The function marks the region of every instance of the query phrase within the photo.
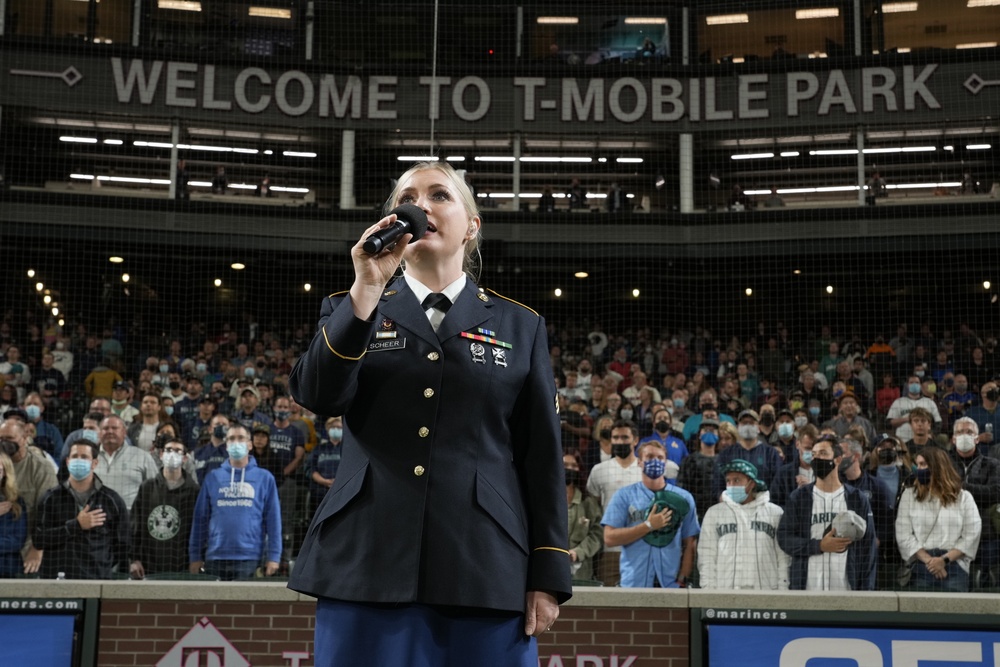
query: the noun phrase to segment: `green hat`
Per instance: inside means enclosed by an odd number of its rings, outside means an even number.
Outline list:
[[[734,472],[742,474],[746,476],[755,482],[755,490],[759,492],[767,491],[767,484],[757,477],[758,473],[756,466],[748,461],[741,459],[735,459],[722,468],[723,475],[730,472]]]
[[[663,547],[669,545],[674,539],[684,519],[691,509],[685,497],[677,493],[668,490],[669,486],[654,493],[654,497],[650,505],[645,511],[646,516],[652,509],[660,513],[665,507],[672,510],[671,518],[662,529],[648,533],[642,538],[653,547]]]

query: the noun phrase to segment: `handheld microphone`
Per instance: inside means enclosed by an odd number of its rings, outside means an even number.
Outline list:
[[[428,219],[423,210],[412,204],[402,204],[389,212],[397,216],[397,220],[390,226],[375,232],[364,240],[363,250],[370,254],[376,254],[395,242],[401,237],[408,233],[412,234],[412,242],[424,237],[428,227]]]

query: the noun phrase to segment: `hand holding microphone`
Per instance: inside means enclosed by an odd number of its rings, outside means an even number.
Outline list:
[[[391,211],[389,215],[396,215],[396,221],[391,225],[372,234],[365,239],[362,250],[370,254],[377,254],[407,233],[411,234],[411,241],[416,241],[423,237],[428,227],[428,220],[424,211],[412,204],[402,204]]]
[[[376,307],[382,291],[394,274],[400,263],[407,244],[424,236],[428,227],[427,217],[423,210],[412,204],[402,204],[394,209],[384,218],[364,232],[360,241],[351,249],[356,278],[350,291],[355,315],[362,319],[367,319]]]

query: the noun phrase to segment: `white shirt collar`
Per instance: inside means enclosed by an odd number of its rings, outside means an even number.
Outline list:
[[[433,292],[419,280],[404,272],[404,278],[417,299],[418,303],[422,303],[427,296]],[[446,287],[441,292],[454,304],[465,287],[467,277],[465,273],[461,273],[460,277]]]

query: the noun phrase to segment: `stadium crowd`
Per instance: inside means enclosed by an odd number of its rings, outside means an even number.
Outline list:
[[[549,324],[550,353],[559,404],[567,493],[571,567],[578,584],[749,589],[869,590],[876,589],[976,590],[996,588],[1000,555],[1000,448],[994,442],[1000,404],[995,337],[980,338],[966,323],[937,337],[928,323],[913,331],[901,323],[892,337],[836,336],[828,325],[799,340],[783,325],[758,324],[755,336],[719,338],[704,330],[604,332],[599,326]],[[0,577],[165,578],[204,576],[225,580],[287,574],[313,511],[336,478],[343,424],[337,415],[314,415],[297,404],[287,391],[288,373],[312,335],[309,325],[274,334],[249,319],[210,335],[197,323],[188,335],[145,345],[110,326],[100,334],[15,325],[9,316],[0,327]]]

